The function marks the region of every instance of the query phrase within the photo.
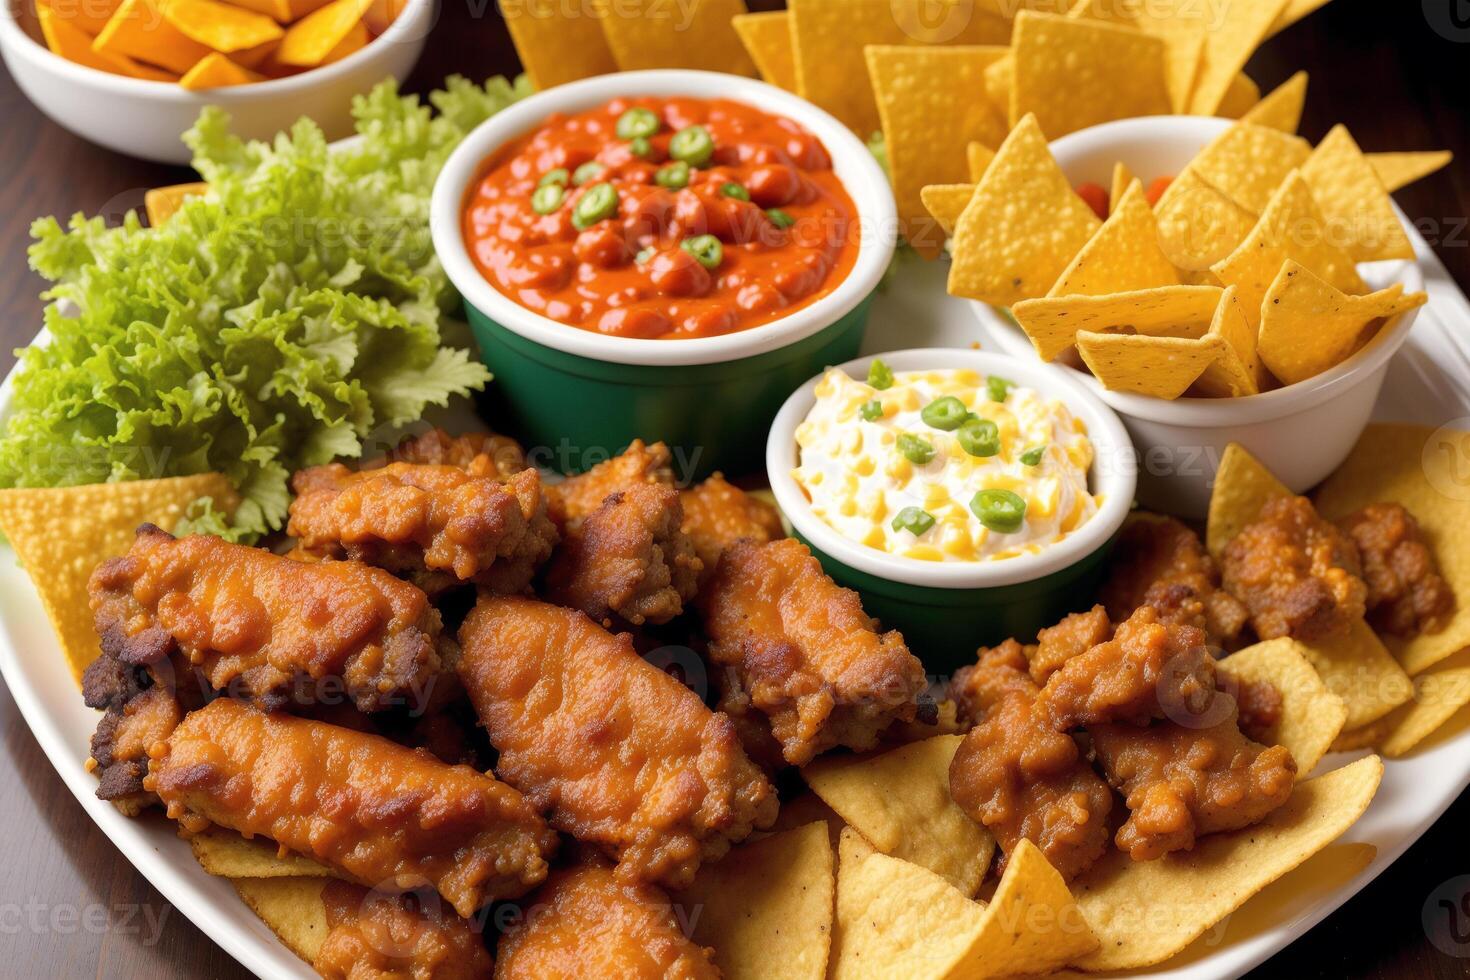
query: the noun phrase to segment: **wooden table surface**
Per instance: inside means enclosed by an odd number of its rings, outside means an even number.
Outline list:
[[[0,797],[0,826],[7,829],[0,909],[0,976],[244,977],[249,975],[158,894],[89,820],[43,756],[8,692],[0,684],[0,734],[15,780]],[[1312,75],[1303,135],[1315,141],[1334,123],[1346,121],[1365,150],[1453,149],[1460,161],[1470,160],[1470,28],[1456,29],[1448,14],[1461,0],[1389,3],[1378,0],[1340,0],[1274,39],[1259,52],[1247,71],[1267,90],[1302,67]],[[102,213],[115,217],[128,207],[140,207],[144,189],[190,179],[190,171],[136,161],[92,146],[43,118],[23,97],[7,74],[0,76],[0,374],[12,366],[11,349],[28,341],[40,327],[40,281],[26,269],[29,220],[41,214]],[[1470,943],[1461,943],[1458,959],[1439,950],[1426,938],[1423,914],[1442,915],[1438,902],[1447,896],[1470,915],[1470,898],[1444,883],[1470,872],[1470,798],[1462,798],[1402,859],[1322,924],[1256,972],[1261,976],[1413,978],[1470,976]],[[425,93],[454,71],[475,78],[516,69],[515,59],[492,3],[443,1],[442,14],[407,90]],[[1449,170],[1399,193],[1399,202],[1443,258],[1462,288],[1470,287],[1470,184],[1459,161]]]

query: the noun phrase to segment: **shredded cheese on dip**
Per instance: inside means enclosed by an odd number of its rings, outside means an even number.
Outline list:
[[[1043,397],[1039,392],[967,370],[893,372],[891,385],[881,389],[830,368],[815,388],[816,404],[795,432],[800,454],[793,476],[808,496],[814,514],[848,539],[894,555],[933,561],[992,561],[1038,552],[1079,528],[1097,512],[1100,500],[1088,490],[1088,474],[1095,454],[1084,424],[1060,401]],[[967,451],[958,425],[948,430],[931,425],[923,416],[924,408],[945,397],[957,398],[970,413],[965,420],[992,420],[996,428],[981,425],[977,431],[999,435],[999,451],[980,457]],[[1006,533],[986,527],[971,505],[981,491],[1009,491],[1024,501],[1024,514],[1015,530]],[[947,401],[952,426],[959,406]],[[934,452],[927,462],[915,462],[928,447]]]

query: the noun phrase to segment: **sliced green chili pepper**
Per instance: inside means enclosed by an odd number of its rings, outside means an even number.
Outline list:
[[[1012,533],[1020,529],[1024,522],[1026,507],[1026,501],[1013,491],[999,489],[980,490],[972,499],[969,507],[985,527],[999,533]]]

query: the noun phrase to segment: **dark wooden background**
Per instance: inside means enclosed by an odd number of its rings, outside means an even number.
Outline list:
[[[0,734],[13,776],[0,796],[0,827],[5,831],[0,891],[0,977],[243,977],[249,975],[156,892],[89,820],[43,756],[8,693],[0,684]],[[1452,148],[1459,159],[1449,170],[1399,193],[1398,200],[1437,249],[1462,288],[1470,287],[1470,186],[1462,161],[1470,161],[1470,27],[1457,31],[1449,14],[1462,0],[1339,0],[1263,46],[1247,70],[1267,90],[1302,67],[1312,78],[1302,134],[1315,141],[1335,122],[1346,122],[1366,151]],[[110,213],[141,204],[144,189],[191,179],[190,171],[140,162],[94,147],[46,120],[23,98],[8,75],[0,72],[0,374],[11,369],[11,348],[24,344],[39,330],[41,281],[28,271],[25,255],[30,219],[43,214]],[[1460,958],[1444,954],[1427,939],[1422,914],[1427,902],[1434,909],[1443,883],[1470,872],[1470,799],[1461,799],[1404,857],[1329,919],[1256,972],[1261,976],[1416,978],[1470,977],[1470,944],[1461,944]],[[517,62],[493,5],[479,0],[442,0],[441,16],[406,90],[425,93],[454,71],[473,78],[516,70]],[[768,10],[780,3],[758,0],[752,6]]]

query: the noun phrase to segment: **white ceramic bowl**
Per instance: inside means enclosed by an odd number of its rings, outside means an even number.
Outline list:
[[[1335,470],[1348,454],[1369,419],[1393,355],[1401,348],[1418,313],[1416,308],[1390,321],[1370,344],[1336,367],[1309,380],[1251,397],[1228,399],[1184,398],[1172,401],[1107,390],[1086,371],[1059,364],[1048,367],[1083,383],[1120,414],[1139,453],[1139,500],[1145,507],[1189,518],[1204,518],[1221,453],[1229,442],[1240,443],[1297,493],[1306,491]],[[1120,160],[1145,179],[1178,173],[1211,140],[1231,124],[1228,120],[1178,116],[1138,118],[1109,123],[1068,135],[1050,144],[1057,162],[1074,185],[1088,180],[1107,186],[1115,162]],[[972,302],[972,309],[999,346],[1010,354],[1037,360],[1029,339],[1012,322],[986,303]],[[1423,275],[1414,261],[1366,263],[1359,270],[1374,289],[1400,282],[1409,293],[1423,288]]]
[[[149,160],[177,164],[189,163],[190,153],[179,137],[193,125],[203,106],[219,105],[231,114],[233,131],[249,138],[267,139],[286,129],[303,116],[316,120],[330,140],[352,133],[351,99],[389,76],[402,80],[417,62],[437,13],[436,0],[408,0],[397,18],[380,37],[340,61],[290,77],[241,86],[192,93],[173,83],[129,78],[72,63],[46,49],[28,7],[34,0],[0,0],[0,55],[22,91],[48,117],[80,137],[110,149]]]

